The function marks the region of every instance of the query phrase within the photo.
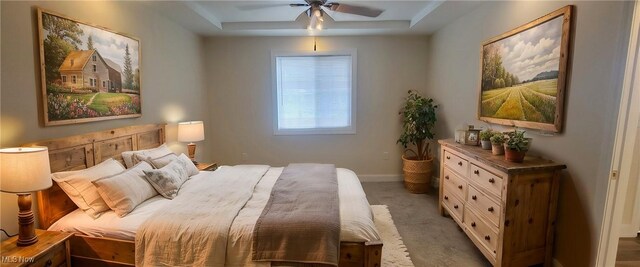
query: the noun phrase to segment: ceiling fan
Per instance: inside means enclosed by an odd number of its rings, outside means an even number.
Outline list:
[[[328,0],[305,0],[306,3],[298,3],[290,4],[291,7],[301,7],[308,6],[309,8],[304,12],[312,12],[316,10],[322,11],[322,8],[326,8],[332,11],[338,12],[358,15],[370,17],[378,17],[384,10],[369,7],[352,5],[348,4],[342,4],[335,2],[328,2]]]
[[[324,12],[323,8],[326,8],[332,11],[370,17],[377,17],[384,11],[379,9],[362,6],[358,6],[346,4],[342,4],[335,2],[328,2],[328,0],[305,0],[306,3],[290,4],[291,7],[304,7],[308,6],[309,7],[305,12],[310,18],[310,22],[307,28],[309,31],[314,29],[321,30],[323,27],[323,16]]]
[[[323,17],[326,10],[369,17],[378,17],[385,10],[363,6],[354,5],[335,2],[331,2],[328,0],[305,0],[305,3],[293,3],[288,5],[292,7],[309,7],[303,11],[310,17],[310,22],[308,28],[310,30],[316,29],[321,31],[322,27]],[[248,9],[255,9],[271,7],[275,7],[275,5],[253,5],[251,6],[246,6],[242,9],[250,10]]]

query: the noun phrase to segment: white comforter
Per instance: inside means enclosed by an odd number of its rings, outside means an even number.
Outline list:
[[[62,218],[49,228],[49,230],[75,232],[90,236],[115,238],[129,240],[133,240],[141,224],[154,213],[160,210],[169,208],[173,201],[157,196],[146,201],[125,217],[121,218],[111,211],[94,220],[79,209]],[[251,243],[253,226],[261,213],[269,197],[273,186],[283,169],[271,167],[255,186],[252,195],[236,216],[232,223],[227,240],[226,259],[225,266],[269,266],[269,263],[251,262]],[[360,242],[379,240],[379,237],[374,226],[370,208],[357,176],[350,170],[339,168],[337,170],[339,189],[341,224],[341,241]],[[203,172],[193,177],[184,184],[177,197],[187,194],[196,188],[202,187],[201,181],[223,174],[222,170],[229,168],[229,166],[221,166],[217,172]],[[228,180],[233,178],[223,177]]]

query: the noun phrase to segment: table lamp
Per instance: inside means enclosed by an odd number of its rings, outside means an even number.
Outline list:
[[[204,140],[204,127],[202,121],[191,121],[189,122],[182,122],[178,123],[178,141],[183,142],[189,142],[188,146],[188,150],[189,158],[195,163],[195,154],[196,146],[193,142],[201,141]]]
[[[17,148],[10,148],[0,149],[0,191],[10,193],[16,193],[18,196],[18,203],[19,211],[18,216],[19,230],[19,234],[17,242],[17,246],[30,246],[38,241],[34,228],[34,215],[31,209],[32,203],[31,196],[31,192],[43,190],[52,186],[49,158],[47,147],[19,147]]]

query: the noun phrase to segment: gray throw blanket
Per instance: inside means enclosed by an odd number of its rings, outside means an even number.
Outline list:
[[[253,251],[252,260],[259,261],[285,262],[338,265],[340,242],[340,213],[337,174],[335,166],[330,164],[291,164],[285,168],[273,187],[271,196],[255,225],[253,236]]]

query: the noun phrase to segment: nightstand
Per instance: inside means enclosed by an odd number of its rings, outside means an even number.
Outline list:
[[[197,163],[196,166],[200,171],[213,171],[217,169],[218,167],[217,163]]]
[[[2,242],[1,249],[1,257],[0,266],[70,266],[70,251],[69,238],[74,235],[71,233],[52,231],[47,231],[36,229],[36,234],[38,237],[38,242],[30,246],[20,247],[16,245],[17,236],[8,239]]]

